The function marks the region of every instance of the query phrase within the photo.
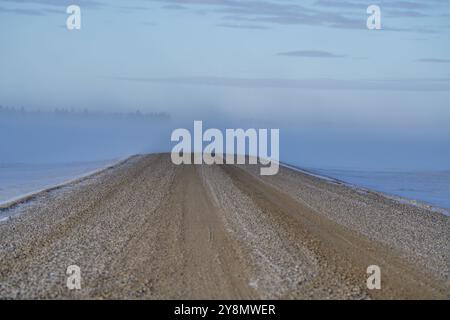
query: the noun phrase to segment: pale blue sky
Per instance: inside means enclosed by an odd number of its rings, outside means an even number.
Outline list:
[[[450,160],[450,110],[450,0],[388,0],[384,1],[346,0],[339,1],[323,0],[296,1],[292,0],[152,0],[111,1],[99,0],[0,0],[0,105],[48,109],[67,107],[109,110],[136,110],[166,111],[181,119],[209,119],[211,124],[238,120],[244,125],[258,118],[258,124],[283,128],[294,136],[335,134],[373,138],[378,142],[393,139],[414,149],[414,141],[423,141],[422,145],[435,145],[442,153],[436,163],[443,168]],[[81,7],[82,27],[81,31],[67,31],[65,7],[70,4],[77,4]],[[371,3],[381,6],[383,30],[367,30],[366,25],[366,9]]]

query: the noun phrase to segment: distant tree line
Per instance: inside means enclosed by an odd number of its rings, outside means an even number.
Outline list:
[[[15,108],[17,107],[7,107],[0,105],[0,115],[4,114],[13,115],[46,115],[65,116],[98,117],[137,118],[159,120],[167,120],[171,118],[170,114],[166,112],[142,112],[138,109],[132,112],[119,112],[97,111],[91,111],[87,109],[79,110],[72,108],[56,108],[52,110],[43,110],[35,109],[29,110],[23,107]]]

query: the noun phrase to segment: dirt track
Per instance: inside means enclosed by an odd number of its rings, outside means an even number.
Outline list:
[[[285,168],[275,177],[260,178],[253,166],[174,166],[168,154],[133,157],[124,163],[76,183],[38,196],[27,202],[5,210],[0,215],[15,213],[13,218],[0,224],[0,298],[147,298],[151,299],[312,298],[362,299],[369,298],[450,298],[449,271],[450,227],[449,218],[433,212],[398,204],[374,194],[361,194],[344,186],[333,185]],[[82,273],[82,290],[69,291],[66,286],[66,267],[73,264],[78,265]],[[366,289],[366,268],[370,265],[379,265],[382,273],[382,290]]]

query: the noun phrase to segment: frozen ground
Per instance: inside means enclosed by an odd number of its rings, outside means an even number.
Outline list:
[[[414,201],[424,202],[440,208],[450,209],[450,171],[429,171],[407,172],[383,171],[346,170],[338,169],[325,169],[307,168],[307,173],[329,180],[337,179],[346,183]],[[79,162],[52,164],[25,164],[21,163],[9,164],[0,164],[0,204],[16,199],[28,194],[45,189],[88,174],[114,163],[119,160],[106,160],[102,161]]]
[[[324,176],[326,178],[334,178],[353,185],[366,188],[395,196],[427,203],[441,208],[450,209],[450,171],[422,171],[410,172],[388,171],[343,170],[341,169],[315,169],[306,169],[313,174]]]
[[[364,193],[343,184],[333,183],[283,167],[276,176],[259,176],[260,166],[206,165],[172,165],[169,153],[133,157],[96,175],[52,191],[40,194],[25,204],[3,209],[3,214],[8,216],[12,210],[17,215],[0,224],[0,299],[11,299],[241,299],[449,299],[449,285],[450,219],[438,213],[407,204],[402,204],[375,193]],[[82,289],[67,290],[67,267],[75,263],[82,271]],[[382,271],[382,289],[367,290],[367,270],[368,265],[378,265]]]
[[[45,164],[0,164],[0,204],[19,198],[22,196],[42,190],[65,182],[74,179],[87,175],[95,171],[105,167],[118,161],[119,160],[108,160],[104,161],[81,162],[73,163]]]

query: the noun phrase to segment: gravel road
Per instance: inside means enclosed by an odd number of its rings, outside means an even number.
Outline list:
[[[450,218],[438,213],[394,201],[375,193],[353,189],[341,184],[329,182],[283,167],[277,176],[261,177],[257,166],[216,166],[172,165],[169,154],[137,155],[115,166],[76,182],[39,194],[24,201],[0,210],[0,217],[12,216],[0,224],[0,298],[25,299],[260,299],[450,299]],[[81,290],[69,290],[66,285],[67,279],[66,270],[69,265],[78,265],[81,271]],[[381,271],[381,290],[369,290],[366,285],[369,265],[378,265]]]

